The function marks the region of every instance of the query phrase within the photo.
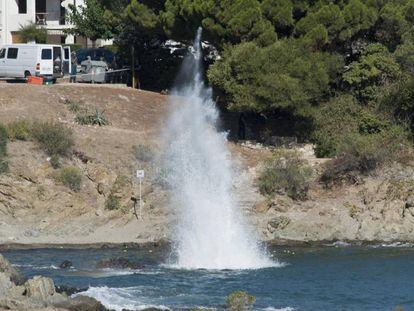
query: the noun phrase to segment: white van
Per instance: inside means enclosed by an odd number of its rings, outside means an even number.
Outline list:
[[[62,77],[65,74],[70,74],[71,70],[71,63],[70,59],[71,55],[70,51],[70,47],[63,47],[60,45],[34,44],[12,44],[10,45],[4,45],[0,50],[0,77],[5,78],[26,78],[29,76],[40,76],[54,79]]]

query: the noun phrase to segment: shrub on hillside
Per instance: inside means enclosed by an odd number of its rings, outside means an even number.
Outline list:
[[[53,168],[56,169],[60,168],[61,166],[60,159],[58,155],[53,155],[50,159],[50,163]]]
[[[366,174],[387,163],[393,161],[397,161],[402,155],[408,144],[407,135],[405,129],[397,126],[393,126],[386,131],[367,135],[363,135],[359,133],[349,133],[343,140],[339,146],[340,156],[328,162],[325,166],[323,174],[321,176],[321,181],[328,185],[340,181],[348,181],[355,182],[359,173]]]
[[[106,118],[104,115],[104,111],[100,111],[97,107],[93,113],[88,112],[87,110],[81,111],[78,112],[75,119],[78,124],[83,125],[97,125],[102,126],[109,125],[110,123]]]
[[[134,145],[132,148],[134,157],[139,161],[148,162],[152,160],[154,156],[154,153],[152,149],[147,145],[140,144],[138,145]]]
[[[26,141],[30,139],[30,123],[26,120],[19,120],[10,123],[7,125],[8,139],[12,141],[19,140]]]
[[[281,149],[279,149],[274,152],[273,156],[265,161],[263,170],[259,178],[259,189],[262,194],[267,195],[273,195],[279,192],[286,192],[288,196],[294,199],[302,200],[306,198],[309,185],[310,178],[312,174],[312,170],[306,161],[302,159],[297,151]]]
[[[372,107],[362,106],[351,96],[343,95],[335,98],[323,105],[315,114],[315,130],[313,134],[313,140],[315,144],[315,152],[318,157],[338,157],[342,156],[349,146],[361,140],[368,142],[371,140],[369,136],[373,135],[373,141],[395,135],[404,136],[404,128],[392,125],[389,117],[373,108]],[[358,147],[354,147],[354,151],[357,151]],[[372,143],[367,147],[372,148]],[[355,137],[358,141],[353,141]]]
[[[7,153],[7,145],[8,135],[6,127],[1,124],[0,125],[0,174],[8,171],[8,164],[6,159]]]
[[[120,199],[112,194],[110,194],[106,200],[105,203],[105,208],[109,210],[117,210],[121,208],[121,206]]]
[[[35,140],[39,145],[48,155],[52,156],[56,155],[63,156],[67,156],[71,153],[74,142],[72,130],[59,123],[47,122],[38,122],[33,125],[32,130],[32,135]]]
[[[226,301],[227,309],[231,311],[240,311],[251,310],[253,304],[255,300],[255,297],[243,291],[236,291],[227,296],[225,300]]]
[[[77,193],[80,190],[82,181],[82,173],[75,167],[65,167],[67,168],[62,168],[59,172],[57,176],[57,180],[61,182],[66,186]]]

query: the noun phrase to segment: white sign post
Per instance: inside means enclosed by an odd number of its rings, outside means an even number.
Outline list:
[[[142,181],[145,176],[145,171],[143,170],[137,170],[136,173],[136,175],[139,180],[139,200],[140,204],[139,206],[140,208],[139,213],[139,217],[141,221],[143,220],[142,213]]]

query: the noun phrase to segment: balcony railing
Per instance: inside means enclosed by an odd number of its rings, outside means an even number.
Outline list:
[[[59,25],[65,25],[66,23],[66,21],[65,16],[62,16],[60,11],[51,11],[47,12],[39,12],[35,13],[35,23],[38,25],[47,25],[51,15],[54,18],[50,20],[56,21],[55,17],[58,17]]]
[[[47,25],[47,19],[48,13],[37,13],[35,14],[36,16],[36,24],[39,25]]]

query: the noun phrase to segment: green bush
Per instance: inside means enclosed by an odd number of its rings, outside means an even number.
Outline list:
[[[243,291],[236,291],[227,296],[225,300],[228,310],[233,311],[240,311],[251,310],[252,306],[255,301],[255,297]]]
[[[8,132],[5,126],[1,124],[0,125],[0,158],[2,158],[6,156],[7,154],[7,146],[8,136]]]
[[[65,167],[67,168],[62,168],[59,172],[56,179],[72,190],[76,192],[80,191],[82,180],[82,173],[75,167]]]
[[[154,156],[154,153],[152,149],[147,145],[139,144],[140,145],[135,145],[132,147],[134,156],[137,160],[145,162],[148,162],[152,160]]]
[[[18,140],[26,141],[30,139],[30,123],[26,120],[19,120],[8,124],[7,127],[8,136],[9,140],[13,141]]]
[[[38,122],[33,125],[32,130],[32,135],[35,140],[39,145],[48,155],[52,156],[56,155],[61,156],[67,156],[71,153],[74,142],[72,130],[59,123],[47,122],[42,123]]]
[[[64,103],[69,111],[75,113],[77,113],[81,111],[81,109],[80,105],[76,102],[69,99],[65,99]]]
[[[21,26],[19,30],[19,34],[23,42],[23,43],[27,43],[31,41],[34,41],[39,44],[43,44],[47,42],[47,29],[44,27],[40,27],[34,23],[30,23],[26,25],[21,25]]]
[[[328,185],[340,181],[356,182],[359,173],[366,174],[387,163],[394,161],[398,161],[408,146],[407,133],[403,127],[393,126],[387,130],[372,134],[364,135],[357,133],[350,133],[345,137],[338,147],[341,156],[328,162],[325,166],[324,171],[321,176],[321,181]]]
[[[121,206],[120,199],[112,194],[110,194],[106,200],[105,203],[105,208],[109,210],[117,210],[121,208]]]
[[[296,200],[301,200],[306,199],[307,193],[309,186],[310,178],[312,174],[312,170],[306,161],[302,159],[297,151],[281,149],[277,149],[271,158],[267,159],[264,164],[264,168],[259,177],[259,189],[262,194],[267,195],[273,195],[281,191],[286,192],[288,196]]]
[[[8,168],[8,163],[6,159],[7,153],[7,145],[8,135],[6,127],[1,124],[0,125],[0,174],[8,172],[9,166]]]
[[[106,118],[104,115],[104,111],[100,111],[100,110],[96,108],[94,113],[89,113],[87,110],[78,112],[75,119],[78,124],[85,125],[97,125],[102,126],[109,125],[110,123]]]
[[[312,136],[315,144],[315,152],[318,157],[334,157],[342,155],[350,137],[355,137],[373,135],[378,134],[383,135],[387,135],[386,133],[395,129],[390,121],[388,116],[379,112],[375,108],[360,106],[353,96],[343,95],[335,98],[323,105],[315,112],[315,130]]]
[[[59,156],[57,155],[53,155],[50,160],[50,162],[51,166],[55,169],[57,169],[61,167],[60,160]]]

